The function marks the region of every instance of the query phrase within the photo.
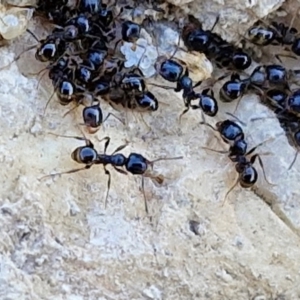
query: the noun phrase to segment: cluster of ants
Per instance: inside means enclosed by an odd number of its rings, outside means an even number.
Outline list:
[[[47,70],[57,96],[61,105],[67,105],[73,102],[76,106],[83,105],[83,123],[91,134],[95,133],[110,115],[115,117],[111,112],[104,119],[99,99],[106,101],[114,108],[121,107],[141,112],[158,110],[159,100],[148,90],[146,80],[138,66],[131,68],[125,68],[125,61],[119,46],[124,42],[136,43],[140,36],[142,25],[122,17],[123,11],[136,9],[127,5],[121,5],[119,13],[115,12],[116,5],[108,5],[99,0],[79,0],[73,9],[68,4],[68,0],[39,0],[36,9],[37,13],[47,17],[53,21],[55,28],[47,38],[39,42],[35,56],[37,60],[48,63]],[[300,111],[300,90],[292,91],[289,82],[297,82],[299,70],[288,70],[278,64],[257,66],[251,74],[241,78],[241,74],[252,65],[252,59],[246,51],[227,42],[213,31],[218,19],[211,30],[204,30],[199,22],[190,16],[187,24],[181,29],[181,36],[188,51],[195,51],[203,53],[219,68],[228,70],[231,72],[217,79],[218,81],[230,76],[230,80],[224,83],[219,92],[219,97],[222,102],[237,101],[237,107],[242,96],[251,91],[260,95],[263,103],[274,110],[281,124],[292,139],[295,147],[300,146],[300,123],[298,118]],[[265,180],[270,184],[266,177],[262,161],[259,154],[253,154],[259,145],[249,150],[241,126],[234,120],[219,121],[214,128],[204,120],[204,115],[214,117],[218,112],[218,104],[211,86],[199,92],[195,90],[203,82],[194,83],[190,77],[188,68],[185,63],[175,57],[176,50],[171,57],[158,57],[155,67],[158,74],[168,82],[175,83],[175,87],[160,86],[182,93],[185,108],[180,117],[190,109],[201,109],[203,118],[202,124],[218,132],[224,142],[229,145],[229,150],[224,152],[234,164],[239,177],[226,194],[225,198],[238,183],[244,188],[253,187],[259,177],[254,165],[257,158],[263,171]],[[144,192],[144,177],[150,177],[159,183],[163,182],[163,175],[153,175],[149,169],[158,160],[179,159],[183,157],[165,157],[150,161],[140,154],[132,153],[127,157],[119,153],[127,144],[120,146],[111,155],[105,154],[111,138],[105,137],[104,153],[98,153],[95,149],[93,143],[85,137],[62,136],[85,141],[85,145],[74,149],[71,158],[85,167],[46,176],[42,178],[59,174],[73,173],[97,165],[102,165],[108,177],[108,187],[105,204],[110,190],[111,174],[105,167],[110,164],[118,172],[124,174],[142,175],[142,187]],[[290,46],[290,51],[296,55],[300,55],[300,41],[296,28],[275,22],[268,24],[260,20],[249,29],[245,38],[249,42],[261,46],[273,45]],[[160,11],[158,7],[153,5],[152,9]],[[290,169],[296,160],[297,153],[290,167]],[[146,211],[148,212],[146,198],[145,200]],[[198,104],[193,104],[196,99]]]

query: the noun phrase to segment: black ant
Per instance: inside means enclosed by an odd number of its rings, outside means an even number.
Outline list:
[[[250,89],[256,90],[262,97],[264,93],[263,91],[273,86],[279,87],[284,90],[289,90],[289,86],[288,81],[289,78],[288,73],[285,68],[279,65],[266,65],[262,66],[259,66],[254,69],[250,76],[244,79],[241,79],[239,74],[233,73],[230,80],[224,83],[219,92],[220,96],[220,100],[224,102],[231,102],[239,99],[235,110],[236,110],[243,95]],[[222,76],[221,79],[227,76]]]
[[[292,19],[289,26],[284,25],[283,23],[273,22],[269,24],[262,20],[257,21],[247,32],[246,40],[256,45],[261,46],[276,45],[287,46],[291,46],[290,51],[298,56],[300,55],[300,39],[298,36],[299,34],[296,28],[292,27],[292,25],[298,13],[298,9]],[[279,54],[274,56],[280,61],[280,56],[285,56],[295,58],[295,57],[283,54]]]
[[[229,120],[225,120],[217,123],[216,128],[204,122],[199,123],[209,127],[215,131],[219,132],[224,142],[229,143],[230,147],[228,151],[221,151],[205,147],[201,147],[207,150],[223,154],[228,154],[229,159],[233,162],[236,163],[235,168],[239,175],[233,186],[229,189],[225,196],[223,203],[223,206],[230,192],[235,188],[238,183],[244,188],[249,188],[254,186],[257,180],[258,176],[257,172],[253,165],[257,158],[262,169],[265,181],[269,184],[274,185],[267,180],[262,161],[259,154],[254,154],[248,159],[247,157],[251,154],[260,146],[266,142],[266,141],[259,144],[248,151],[247,150],[248,145],[245,139],[244,134],[240,126],[233,121]]]
[[[210,89],[204,89],[201,93],[197,93],[193,90],[203,83],[200,81],[194,85],[192,80],[189,76],[189,70],[184,62],[174,57],[179,47],[180,38],[178,42],[177,48],[169,59],[165,56],[159,56],[155,64],[158,74],[166,80],[170,82],[174,82],[177,84],[175,88],[170,87],[161,85],[154,84],[152,83],[151,85],[168,89],[172,89],[176,92],[183,91],[183,97],[186,108],[180,116],[181,120],[182,115],[186,113],[190,108],[197,109],[201,108],[205,115],[214,116],[218,113],[218,105],[216,100],[215,100],[213,91]],[[199,99],[199,105],[192,105],[191,101]]]
[[[223,141],[231,146],[233,146],[235,142],[240,140],[244,140],[244,134],[243,130],[240,125],[238,125],[235,121],[228,119],[216,123],[215,127],[204,121],[200,122],[200,125],[204,125],[219,133]],[[238,120],[242,125],[244,123],[239,120],[233,115],[229,113],[226,113],[229,115],[233,117]]]
[[[144,178],[148,177],[155,181],[159,184],[163,184],[164,178],[162,174],[154,175],[150,170],[156,162],[164,160],[174,160],[181,159],[184,157],[162,157],[151,161],[147,159],[142,155],[138,153],[130,153],[128,157],[118,152],[124,149],[129,143],[120,146],[111,154],[106,154],[106,152],[110,142],[109,136],[104,138],[100,141],[105,141],[104,153],[98,153],[91,141],[84,137],[59,135],[53,134],[54,135],[60,137],[77,139],[85,142],[85,146],[78,147],[72,152],[71,156],[74,161],[80,164],[84,164],[84,167],[49,175],[43,176],[40,180],[48,177],[52,177],[56,175],[60,175],[73,173],[88,169],[95,165],[102,165],[107,176],[108,176],[107,191],[105,199],[105,208],[107,205],[107,201],[111,184],[111,173],[106,169],[107,165],[111,165],[116,171],[127,176],[129,172],[133,175],[142,175],[142,187],[144,196],[146,213],[148,214],[148,208],[144,188]]]
[[[190,21],[183,29],[183,34],[182,34],[185,45],[189,51],[196,51],[202,53],[206,55],[208,59],[215,61],[216,65],[220,68],[228,68],[236,70],[245,70],[251,65],[252,61],[251,57],[240,48],[236,48],[232,45],[223,40],[220,36],[212,32],[219,20],[219,16],[218,16],[211,30],[203,30],[201,24],[195,19],[190,17]]]

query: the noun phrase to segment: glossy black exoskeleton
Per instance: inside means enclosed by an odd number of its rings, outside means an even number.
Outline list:
[[[93,81],[90,86],[90,91],[96,95],[94,96],[102,96],[108,94],[110,90],[111,86],[111,84],[107,81],[106,81],[104,77],[100,77]]]
[[[190,108],[194,110],[197,109],[201,109],[204,114],[208,116],[213,117],[217,114],[218,110],[218,104],[215,98],[214,97],[214,93],[212,89],[208,88],[199,93],[192,92],[184,99],[186,108],[180,116],[180,119]],[[198,100],[198,104],[197,105],[193,105],[190,103],[194,100]]]
[[[133,22],[128,20],[129,21],[126,21],[122,22],[122,33],[121,31],[122,36],[122,40],[128,42],[134,43],[140,36],[141,26],[136,23]]]
[[[227,119],[227,120],[216,123],[216,129],[220,134],[224,142],[228,143],[231,145],[238,140],[243,140],[244,138],[244,133],[241,127],[235,122]]]
[[[233,69],[238,70],[244,70],[251,66],[252,61],[251,57],[246,53],[241,50],[236,50],[232,55],[230,58],[230,65]],[[221,54],[222,56],[222,53]]]
[[[221,88],[219,93],[221,102],[231,102],[238,99],[243,96],[248,86],[246,81],[245,80],[241,80],[238,74],[233,74],[230,81],[225,82]]]
[[[92,134],[98,131],[103,122],[103,114],[99,104],[97,104],[95,105],[89,106],[84,108],[82,114],[82,115],[85,127],[86,126],[89,133]]]
[[[288,97],[288,93],[281,89],[270,89],[265,93],[264,98],[263,97],[265,103],[275,108],[277,108],[283,110],[285,109],[285,104]]]
[[[238,178],[233,185],[228,191],[225,196],[223,204],[225,203],[226,199],[229,194],[236,186],[239,183],[241,187],[245,188],[249,188],[254,186],[258,179],[258,175],[256,170],[253,166],[257,158],[258,160],[263,172],[264,178],[268,184],[272,185],[267,179],[265,173],[263,163],[261,159],[259,154],[255,154],[248,158],[256,149],[259,145],[260,146],[266,142],[261,143],[253,148],[247,152],[247,143],[244,138],[244,134],[240,126],[234,122],[230,120],[225,120],[217,123],[215,128],[208,124],[203,122],[201,124],[207,125],[207,126],[220,133],[223,140],[230,145],[229,151],[221,151],[204,147],[203,148],[207,150],[224,154],[228,154],[230,160],[235,163],[235,168],[238,174]]]
[[[286,102],[286,110],[290,113],[294,114],[298,116],[300,116],[300,90],[295,90],[297,91],[292,92],[290,96],[288,98]]]
[[[244,140],[244,133],[241,127],[235,122],[231,120],[227,119],[228,120],[218,122],[216,123],[216,127],[214,127],[209,124],[205,122],[200,122],[201,125],[205,125],[212,129],[213,130],[219,133],[223,141],[228,144],[232,147],[236,142],[240,140]]]
[[[267,77],[266,79],[267,79],[270,85],[274,85],[279,86],[277,85],[285,86],[287,83],[287,70],[283,67],[280,65],[266,65],[265,68],[266,73]]]
[[[56,91],[59,101],[60,104],[64,106],[67,105],[73,101],[75,97],[76,87],[72,81],[67,79],[63,79],[59,81]]]
[[[162,57],[156,62],[155,66],[158,71],[159,74],[166,80],[170,82],[178,82],[181,77],[185,72],[186,74],[186,68],[176,60],[172,59],[166,59]]]
[[[60,57],[62,56],[66,49],[66,44],[63,40],[59,38],[54,39],[52,38],[48,38],[50,39],[43,40],[38,48],[36,52],[35,57],[38,61],[45,62],[52,62],[56,60]]]
[[[94,165],[102,165],[104,169],[105,173],[108,177],[107,190],[105,201],[105,208],[107,203],[111,182],[111,173],[106,169],[106,165],[110,165],[119,173],[127,175],[129,172],[133,175],[142,175],[142,188],[144,192],[144,178],[148,177],[160,184],[162,184],[164,179],[161,174],[155,175],[151,172],[150,167],[152,168],[155,162],[165,160],[171,160],[182,159],[182,157],[163,157],[150,161],[140,154],[136,153],[132,153],[127,157],[119,152],[127,146],[127,143],[119,147],[110,155],[106,154],[106,151],[110,142],[110,137],[106,137],[101,141],[105,141],[104,153],[99,153],[96,151],[92,142],[84,137],[56,135],[60,137],[73,138],[85,141],[85,146],[78,147],[72,152],[71,156],[74,161],[80,164],[86,165],[82,168],[73,169],[68,171],[44,176],[39,180],[57,175],[68,174],[77,172],[91,168]],[[145,197],[145,207],[147,214],[148,212],[147,203]]]
[[[276,30],[270,26],[265,26],[265,25],[258,21],[247,31],[247,39],[254,44],[260,46],[266,46],[271,44],[275,41],[277,37]]]
[[[91,29],[92,26],[91,21],[85,14],[82,13],[72,18],[66,22],[65,26],[74,26],[77,28],[78,32],[79,35],[81,36],[85,34],[88,34]]]
[[[134,97],[139,111],[156,111],[158,108],[158,101],[156,97],[150,92],[148,91],[146,91],[141,94],[136,94]]]

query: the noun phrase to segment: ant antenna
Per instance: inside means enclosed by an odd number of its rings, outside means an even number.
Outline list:
[[[288,168],[288,171],[292,168],[297,159],[299,151],[296,151],[296,153],[293,159],[293,160]]]
[[[16,61],[19,60],[22,55],[22,54],[26,53],[26,52],[31,50],[37,47],[37,45],[33,45],[24,50],[12,60],[9,64],[5,66],[0,68],[0,70],[6,69],[7,68],[11,65]]]
[[[31,30],[27,29],[26,30],[39,44],[40,42],[40,41],[37,37]]]
[[[145,210],[147,215],[149,215],[149,212],[148,205],[145,192],[144,183],[145,179],[144,181],[144,176],[142,176],[142,182],[141,186],[143,194],[144,200]]]
[[[175,55],[179,49],[180,48],[180,44],[181,32],[180,32],[178,36],[178,41],[174,52],[169,59],[172,59]]]
[[[220,19],[220,14],[218,14],[214,23],[211,29],[210,28],[211,33],[213,31],[215,27],[218,23]]]
[[[246,127],[246,124],[238,118],[238,117],[231,113],[227,112],[224,113],[230,116],[236,120],[241,124]]]
[[[166,160],[174,160],[183,159],[183,156],[178,156],[180,157],[161,157],[151,161],[148,161],[150,165],[154,166],[153,165],[154,163],[159,161]]]
[[[230,188],[227,192],[225,196],[223,201],[222,205],[223,207],[226,201],[228,196],[237,185],[239,182],[239,174],[238,177],[235,181],[235,182]]]

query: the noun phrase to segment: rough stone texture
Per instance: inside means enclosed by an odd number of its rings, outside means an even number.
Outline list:
[[[289,144],[276,119],[267,119],[262,122],[250,123],[251,117],[273,116],[272,112],[260,103],[256,96],[245,96],[236,115],[248,125],[244,128],[251,147],[276,135],[276,139],[258,148],[259,153],[271,152],[272,155],[263,156],[267,176],[276,186],[267,186],[257,163],[260,179],[254,191],[235,188],[224,206],[222,202],[227,191],[234,181],[235,169],[226,156],[201,149],[202,146],[218,149],[226,148],[209,128],[199,126],[201,116],[199,111],[187,112],[179,126],[178,117],[183,109],[181,95],[161,89],[151,89],[164,103],[158,112],[143,117],[152,129],[151,134],[137,114],[128,113],[128,129],[112,117],[92,140],[98,145],[97,140],[107,135],[112,138],[111,151],[127,140],[131,142],[124,152],[137,151],[152,159],[161,156],[184,156],[184,160],[159,162],[154,168],[166,177],[165,185],[158,187],[146,179],[145,190],[154,221],[152,226],[145,212],[139,177],[119,175],[110,168],[113,178],[107,209],[103,209],[107,179],[101,167],[62,177],[39,182],[38,178],[48,173],[76,168],[70,157],[71,151],[81,143],[75,140],[56,137],[47,133],[81,135],[74,124],[80,120],[80,109],[64,118],[61,117],[66,110],[53,100],[43,119],[42,113],[51,91],[45,75],[39,90],[35,89],[39,78],[20,75],[32,69],[41,69],[29,52],[16,64],[0,72],[1,97],[0,114],[1,137],[0,154],[1,167],[0,206],[0,224],[2,236],[0,244],[0,299],[256,299],[300,299],[299,274],[300,249],[299,244],[299,181],[300,159],[290,172],[286,172],[295,152]],[[10,62],[23,44],[31,45],[32,41],[24,34],[7,48],[1,48],[1,66]],[[228,117],[223,112],[234,110],[236,103],[228,105],[221,104],[218,116],[207,121],[213,124]],[[108,113],[111,109],[103,103],[103,110]],[[215,87],[216,93],[222,83]],[[125,119],[126,113],[120,113]]]

